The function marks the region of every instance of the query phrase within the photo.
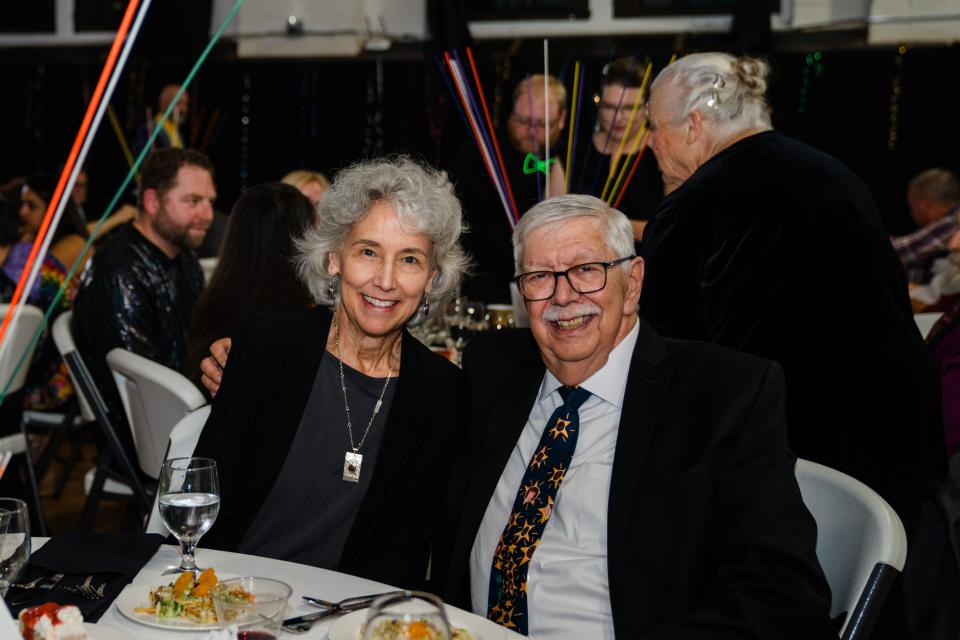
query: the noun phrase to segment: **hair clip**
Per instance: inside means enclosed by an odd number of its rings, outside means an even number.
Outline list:
[[[721,102],[719,91],[725,87],[725,82],[719,73],[718,73],[712,85],[711,96],[707,101],[707,106],[716,109],[718,109]]]

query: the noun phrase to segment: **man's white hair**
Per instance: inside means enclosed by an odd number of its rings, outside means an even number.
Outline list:
[[[521,263],[525,241],[535,229],[575,218],[584,217],[597,219],[602,222],[607,246],[615,255],[606,257],[612,259],[634,255],[634,247],[632,226],[628,218],[618,210],[609,206],[603,201],[593,196],[576,194],[568,194],[541,201],[524,214],[514,231],[513,240],[516,274],[522,273]],[[623,263],[624,270],[629,270],[631,264]]]

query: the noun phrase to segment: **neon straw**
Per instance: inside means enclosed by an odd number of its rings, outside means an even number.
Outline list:
[[[573,152],[571,155],[571,163],[576,160],[575,148],[579,139],[579,127],[582,110],[582,106],[583,88],[585,84],[586,66],[584,66],[581,71],[579,87],[576,100],[576,118],[573,133]],[[585,161],[589,154],[589,148],[592,144],[588,146],[588,151],[585,155]]]
[[[649,62],[646,68],[636,100],[635,100],[628,119],[626,127],[626,133],[629,134],[634,119],[639,107],[644,92],[652,70],[652,62]],[[621,138],[616,152],[611,158],[611,164],[608,172],[608,176],[600,199],[606,200],[607,192],[611,182],[612,177],[616,174],[617,166],[622,159],[622,153],[628,134]],[[625,95],[627,87],[623,86]]]
[[[451,85],[442,61],[438,55],[433,56],[440,70],[440,74],[449,91],[454,98],[454,103],[457,107],[459,114],[465,125],[469,130],[470,126],[467,117],[460,103],[457,99],[457,93]]]
[[[492,130],[488,130],[470,84],[462,63],[456,50],[452,50],[452,55],[470,110],[477,124],[478,130],[483,138],[494,171],[501,189],[506,196],[507,192],[505,186],[506,178],[495,158],[493,140],[495,136]],[[513,217],[513,212],[508,213]]]
[[[629,174],[616,200],[613,205],[614,208],[619,208],[621,202],[626,192],[628,187],[632,180],[642,158],[648,147],[645,143],[639,150],[634,161]]]
[[[31,291],[39,269],[38,255],[54,217],[61,215],[67,201],[62,197],[67,186],[72,190],[80,164],[77,159],[90,127],[118,57],[120,50],[134,17],[139,0],[130,0],[112,44],[93,95],[82,121],[78,132],[44,216],[14,293],[9,305],[10,310],[6,315],[0,328],[0,350],[5,345],[3,339],[12,320],[16,317],[26,300],[25,290]]]
[[[450,70],[461,101],[464,105],[477,145],[480,151],[489,175],[494,184],[511,227],[512,229],[515,224],[514,220],[501,185],[497,179],[491,158],[478,129],[477,124],[467,102],[462,85],[463,81],[458,74],[457,69],[448,52],[444,52],[444,58]]]
[[[499,146],[496,135],[491,135],[493,141],[495,153],[501,169],[503,178],[507,191],[515,220],[519,221],[520,214],[517,208],[516,202]],[[467,55],[477,88],[487,125],[490,131],[494,132],[492,121],[488,107],[472,53],[471,47],[467,46],[466,51]]]
[[[112,106],[108,104],[107,111],[107,115],[112,129],[121,148],[121,151],[129,167],[133,165],[133,156],[118,119]]]
[[[596,191],[597,183],[600,175],[601,163],[598,163],[590,189],[591,193]],[[601,154],[606,154],[612,133],[612,125],[607,133],[602,149],[600,151]],[[623,99],[625,95],[626,91],[621,93],[613,118],[615,122],[623,103]],[[626,75],[629,78],[632,74],[636,64],[637,54],[634,54],[631,58],[631,62]]]
[[[576,110],[576,97],[580,75],[580,60],[575,62],[573,87],[571,94],[571,105],[568,129],[568,148],[566,160],[564,184],[565,192],[569,192],[569,182],[574,136],[574,126]]]
[[[531,81],[529,73],[527,72],[525,82],[526,93],[528,104],[528,112],[532,118],[533,116],[533,108],[531,86]],[[537,198],[539,202],[543,199],[542,189],[539,172],[535,172],[535,176],[537,188]],[[539,144],[535,134],[532,139],[535,154],[539,157]]]
[[[632,146],[632,150],[628,154],[620,170],[616,181],[606,201],[608,205],[614,200],[614,196],[616,195],[630,163],[629,157],[638,153],[638,149],[641,144],[641,139],[645,143],[647,137],[648,131],[646,127],[646,122],[643,122],[637,134],[636,139]],[[639,155],[644,154],[641,148]]]
[[[547,164],[544,182],[544,197],[549,199],[550,173],[550,135],[549,112],[549,56],[548,39],[544,38],[543,42],[544,60],[544,90],[543,94],[544,106],[544,124],[545,146],[545,154],[544,159]]]

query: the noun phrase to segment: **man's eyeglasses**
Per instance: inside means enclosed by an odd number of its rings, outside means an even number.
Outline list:
[[[561,275],[566,278],[568,283],[573,290],[581,294],[591,293],[602,290],[606,285],[608,269],[624,262],[634,259],[635,254],[619,259],[586,263],[575,265],[564,271],[533,271],[524,273],[514,278],[523,297],[528,301],[538,301],[548,299],[554,295],[558,279]]]

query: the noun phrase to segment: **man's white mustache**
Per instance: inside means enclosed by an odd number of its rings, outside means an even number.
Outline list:
[[[601,313],[601,308],[592,302],[584,301],[565,306],[551,305],[546,308],[541,315],[541,320],[545,322],[554,322],[560,320],[570,320],[581,316],[598,315]]]

